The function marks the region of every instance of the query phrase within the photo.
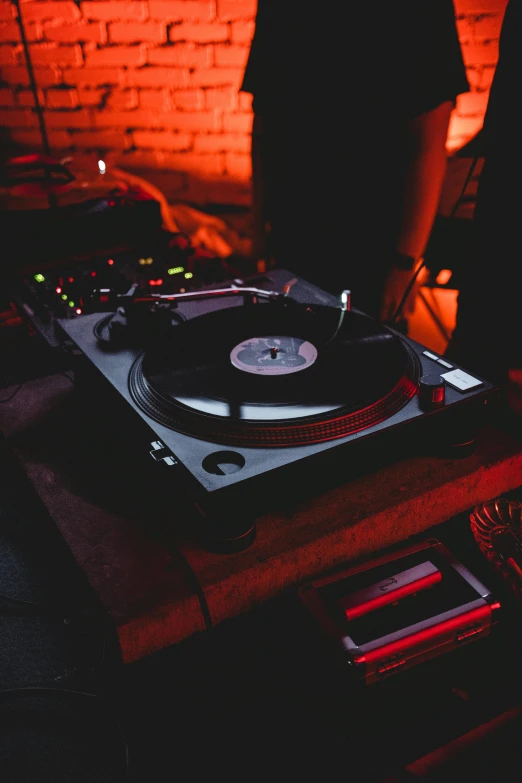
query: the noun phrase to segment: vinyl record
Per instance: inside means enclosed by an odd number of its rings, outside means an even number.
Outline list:
[[[228,308],[200,316],[176,326],[168,337],[140,356],[131,370],[129,382],[133,399],[149,416],[172,429],[199,437],[229,444],[260,446],[283,446],[317,442],[344,436],[382,421],[400,409],[416,392],[419,370],[414,352],[400,336],[361,313],[293,304],[264,303]]]

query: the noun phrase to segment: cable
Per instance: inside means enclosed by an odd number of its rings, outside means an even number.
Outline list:
[[[453,219],[461,203],[469,183],[472,177],[478,162],[481,156],[477,154],[473,159],[460,192],[458,197],[447,219]],[[425,265],[425,261],[423,260],[422,264],[417,268],[405,291],[401,300],[392,317],[391,322],[393,324],[395,323],[402,309],[407,298],[411,291],[419,273]]]
[[[415,271],[407,286],[403,295],[391,319],[391,324],[395,323],[403,307],[406,300],[409,295],[418,276],[420,272],[425,266],[425,261],[423,260],[419,265]]]
[[[178,548],[176,548],[170,551],[172,555],[177,558],[180,564],[185,571],[198,597],[203,618],[205,625],[205,630],[210,630],[213,626],[213,622],[205,595],[202,587],[194,571],[188,561]]]
[[[25,382],[20,383],[12,393],[11,395],[4,399],[0,400],[0,403],[6,403],[11,401],[18,393],[22,387],[28,381],[23,381]]]
[[[93,329],[93,333],[96,339],[101,343],[108,345],[112,342],[108,339],[102,335],[102,331],[108,326],[117,313],[117,310],[105,316],[94,324]]]
[[[212,629],[213,624],[208,605],[202,588],[192,568],[180,551],[176,549],[173,553],[177,558],[187,575],[198,597],[205,625],[206,630]],[[14,598],[0,593],[0,601],[11,603],[16,607],[23,608],[39,613],[55,616],[55,614],[61,615],[63,612],[54,611],[51,607],[47,607],[27,600]],[[101,331],[108,324],[115,314],[111,313],[103,318],[93,326],[93,331],[95,336],[105,342],[109,342],[98,336],[98,331]],[[10,396],[0,401],[2,403],[12,400],[20,390],[28,381],[20,383]],[[66,377],[73,385],[75,380],[65,373],[59,373]],[[94,616],[85,613],[86,616]]]
[[[468,185],[471,179],[478,162],[481,156],[477,154],[473,159],[460,192],[458,197],[448,217],[450,219],[454,218],[458,208],[460,205],[463,198]]]
[[[446,330],[435,309],[428,301],[422,290],[419,290],[418,295],[421,300],[426,308],[432,319],[446,343],[449,343],[451,336]],[[433,298],[433,293],[431,289],[430,290],[431,295]]]
[[[206,630],[210,630],[213,626],[213,624],[210,612],[203,589],[200,584],[194,571],[184,556],[177,547],[171,550],[172,555],[176,558],[185,572],[198,598]],[[102,332],[110,322],[116,313],[110,313],[94,324],[93,329],[94,336],[101,342],[107,344],[111,342],[102,336]]]
[[[37,379],[27,379],[19,384],[15,389],[9,396],[5,398],[0,400],[0,404],[7,403],[11,401],[19,392],[23,386],[32,381]],[[65,377],[74,385],[75,381],[74,378],[69,375],[65,372],[61,372],[57,373]]]

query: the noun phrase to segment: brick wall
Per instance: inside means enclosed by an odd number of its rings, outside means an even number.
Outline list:
[[[254,27],[256,0],[22,0],[22,12],[53,152],[95,155],[144,175],[162,189],[170,200],[183,200],[198,204],[251,205],[250,137],[252,122],[250,97],[238,91]],[[473,92],[460,97],[451,125],[447,148],[455,151],[480,129],[498,52],[498,37],[505,0],[456,0],[458,27]],[[4,150],[40,149],[40,138],[14,7],[10,0],[0,0],[0,113]]]
[[[457,23],[461,45],[471,91],[460,96],[451,121],[448,138],[448,148],[450,152],[457,150],[473,137],[481,128],[490,88],[498,56],[498,43],[501,24],[507,0],[454,0],[457,18]]]

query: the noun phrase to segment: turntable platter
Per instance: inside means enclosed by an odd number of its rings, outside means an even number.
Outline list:
[[[199,316],[175,326],[168,337],[138,357],[130,374],[130,390],[135,403],[155,420],[177,431],[227,444],[282,446],[316,442],[344,436],[378,423],[401,409],[416,392],[419,373],[418,361],[413,351],[398,335],[361,313],[328,307],[314,308],[303,306],[283,307],[270,303],[227,308]]]

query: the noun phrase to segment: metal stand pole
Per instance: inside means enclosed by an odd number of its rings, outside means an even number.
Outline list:
[[[50,155],[50,148],[45,123],[43,110],[39,100],[38,91],[28,44],[24,27],[21,9],[21,4],[19,0],[12,0],[17,12],[17,21],[20,32],[30,83],[32,93],[34,98],[36,111],[38,118],[40,133],[42,141],[43,150],[46,155]]]

